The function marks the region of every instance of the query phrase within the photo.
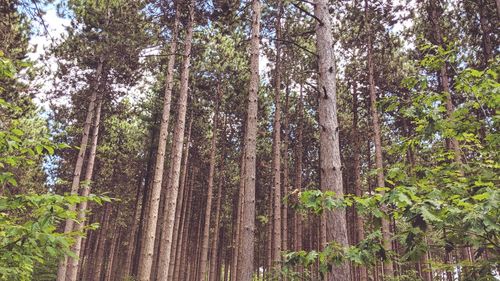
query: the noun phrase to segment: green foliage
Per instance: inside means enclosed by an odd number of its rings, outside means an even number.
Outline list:
[[[41,167],[44,157],[54,154],[56,149],[64,148],[68,145],[52,143],[46,135],[46,131],[35,130],[31,119],[18,113],[24,112],[24,108],[0,98],[0,111],[1,115],[0,134],[0,280],[30,280],[36,264],[44,264],[48,260],[56,260],[63,255],[71,255],[70,246],[75,235],[80,235],[84,233],[72,233],[62,234],[57,230],[58,224],[66,219],[75,219],[77,214],[69,208],[86,200],[100,203],[104,200],[109,201],[107,198],[94,196],[87,198],[74,195],[58,195],[50,193],[48,187],[41,183],[31,182],[38,187],[29,190],[23,186],[27,181],[22,179],[21,174],[26,175],[27,171]],[[15,70],[7,59],[2,58],[0,65],[0,76],[5,77],[13,77]],[[92,225],[85,229],[97,227]]]
[[[456,77],[455,92],[466,98],[449,117],[444,105],[447,93],[433,92],[428,86],[427,76],[411,77],[404,82],[413,94],[412,103],[403,108],[404,115],[411,120],[416,132],[390,147],[391,157],[402,159],[410,149],[419,151],[419,159],[412,164],[403,160],[395,161],[388,166],[385,172],[387,187],[375,189],[374,193],[361,196],[346,195],[342,199],[332,193],[310,190],[298,193],[295,208],[317,214],[353,205],[361,216],[371,216],[376,219],[381,217],[394,218],[397,223],[398,232],[392,238],[404,246],[404,250],[399,257],[383,248],[379,231],[368,233],[363,241],[352,247],[341,247],[333,241],[321,252],[291,252],[284,255],[285,265],[292,266],[299,264],[306,266],[318,260],[323,270],[340,262],[348,262],[371,266],[378,260],[393,259],[400,263],[419,261],[420,257],[432,248],[447,253],[469,247],[473,250],[474,261],[459,260],[451,264],[443,264],[437,261],[433,262],[433,269],[451,270],[458,266],[467,268],[465,280],[472,280],[479,276],[485,280],[492,277],[491,272],[497,264],[500,247],[500,192],[498,188],[499,157],[498,152],[498,114],[494,110],[499,108],[499,85],[497,76],[499,64],[495,63],[483,71],[469,68],[460,71]],[[434,49],[433,55],[427,54],[420,64],[426,69],[434,71],[455,55],[453,50],[447,51],[431,46],[423,50]],[[460,145],[463,161],[457,162],[455,154],[443,147],[443,139],[456,138]],[[399,280],[413,280],[410,271],[404,276],[398,276]],[[474,118],[476,113],[481,118]]]

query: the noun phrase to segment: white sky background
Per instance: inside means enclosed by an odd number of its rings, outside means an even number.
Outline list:
[[[51,74],[57,71],[57,65],[56,58],[52,57],[46,57],[47,52],[52,44],[60,41],[66,33],[66,29],[70,24],[71,20],[67,18],[62,18],[57,15],[56,6],[50,5],[45,8],[46,13],[43,17],[45,27],[35,22],[34,29],[44,31],[46,26],[47,32],[40,32],[32,37],[29,42],[33,52],[28,53],[28,58],[35,62],[36,66],[50,71]],[[48,102],[46,99],[47,95],[55,86],[56,82],[53,77],[47,77],[44,75],[35,80],[33,84],[41,87],[36,95],[35,102],[45,110],[48,110]],[[155,78],[151,75],[145,74],[142,81],[132,88],[127,96],[134,102],[137,102],[145,96],[145,93],[154,82]],[[270,71],[269,62],[268,58],[261,52],[260,56],[259,69],[260,75],[264,78],[266,73]],[[145,50],[145,53],[152,54],[160,51],[157,50]]]
[[[49,111],[48,107],[49,105],[46,99],[47,94],[54,88],[56,82],[52,74],[57,70],[57,65],[56,58],[46,56],[49,48],[52,43],[60,41],[66,32],[66,27],[70,25],[70,20],[58,16],[55,7],[51,5],[46,8],[46,12],[43,16],[44,26],[37,22],[33,22],[34,29],[39,31],[35,35],[31,37],[29,43],[32,49],[28,56],[29,59],[34,62],[35,67],[45,69],[49,74],[44,74],[37,77],[31,82],[33,87],[37,89],[37,92],[35,96],[35,102],[45,111]]]
[[[45,23],[45,27],[35,22],[35,29],[44,30],[46,26],[47,31],[36,34],[29,40],[33,50],[28,56],[32,61],[35,61],[35,65],[46,69],[53,73],[57,70],[57,65],[56,58],[52,57],[45,57],[46,53],[52,43],[60,41],[66,33],[66,27],[70,25],[70,19],[58,17],[55,5],[50,5],[44,8],[46,12],[43,18]],[[48,102],[46,99],[48,93],[54,89],[56,81],[49,73],[48,77],[44,74],[34,81],[34,84],[40,86],[35,100],[43,109],[48,110]],[[155,79],[151,74],[145,74],[140,82],[128,91],[128,97],[134,103],[139,101],[145,97],[145,93],[149,90]],[[266,80],[267,76],[271,68],[269,60],[261,50],[259,65],[259,71],[261,75],[261,79]],[[397,33],[401,32],[405,28],[407,28],[411,21],[402,22],[398,22],[393,28],[392,32]],[[396,4],[414,5],[413,0],[396,0]],[[148,53],[154,53],[159,50],[144,50]],[[51,101],[54,102],[68,102],[66,101]],[[339,67],[343,64],[339,62]]]

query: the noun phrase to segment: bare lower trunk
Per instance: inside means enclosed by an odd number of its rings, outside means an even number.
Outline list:
[[[283,192],[282,196],[286,196],[290,193],[289,166],[289,156],[288,152],[289,148],[289,96],[290,92],[288,86],[286,88],[285,106],[284,111],[284,122],[283,126],[284,132],[283,149],[282,153],[283,161],[283,182],[282,186]],[[292,241],[295,233],[292,227],[292,233],[289,233],[289,217],[288,204],[282,204],[282,251],[288,251],[290,243],[289,238],[290,237]]]
[[[97,244],[97,248],[95,256],[94,254],[93,266],[94,270],[93,275],[93,280],[100,280],[103,267],[104,254],[106,241],[106,235],[109,230],[109,224],[112,211],[110,205],[106,204],[104,207],[104,215],[102,224],[102,228],[100,229]]]
[[[176,266],[175,263],[177,263],[180,252],[181,246],[179,236],[181,235],[180,231],[182,230],[181,217],[185,213],[186,203],[185,201],[186,187],[187,174],[189,161],[189,151],[191,143],[191,138],[193,119],[191,116],[189,126],[185,148],[184,152],[183,169],[181,177],[179,194],[179,198],[178,202],[181,204],[177,204],[176,209],[174,228],[173,246],[171,255],[171,259],[168,272],[168,280],[172,280]]]
[[[242,180],[245,182],[242,209],[242,223],[240,244],[241,252],[246,256],[239,259],[237,271],[237,280],[244,281],[248,281],[252,280],[254,256],[255,207],[255,190],[256,160],[257,115],[259,82],[259,40],[260,28],[261,6],[259,0],[252,0],[252,24],[251,47],[250,72],[251,70],[248,98],[247,120],[245,136],[245,165],[244,176]]]
[[[273,131],[273,187],[272,191],[274,196],[272,209],[273,217],[273,231],[272,235],[273,243],[272,251],[273,261],[273,267],[279,269],[280,262],[281,258],[280,254],[282,241],[281,236],[282,235],[281,230],[281,75],[280,71],[281,61],[281,46],[280,42],[281,38],[281,1],[278,1],[278,13],[276,23],[276,40],[275,44],[276,48],[275,77],[275,83],[274,87],[275,95],[275,109]]]
[[[220,254],[222,257],[223,251],[223,247],[224,239],[221,239],[222,243],[219,243],[220,228],[221,212],[221,203],[223,194],[222,189],[224,185],[224,160],[226,156],[224,152],[225,152],[225,145],[228,144],[224,142],[222,145],[222,155],[220,169],[220,174],[217,195],[216,207],[214,231],[214,238],[212,244],[212,253],[210,261],[210,272],[209,281],[215,281],[221,279],[216,277],[220,275],[220,267],[224,259],[220,257],[220,263],[217,267],[217,271],[216,268],[217,250],[220,246],[221,249]],[[223,131],[222,137],[225,136],[224,132],[224,128],[226,128],[226,122],[225,117],[222,125]]]
[[[97,89],[102,72],[103,65],[103,61],[100,59],[97,67],[95,80],[92,86],[91,85],[92,92],[82,133],[82,137],[73,175],[73,179],[70,192],[73,195],[77,195],[80,187],[80,179],[87,147],[88,140],[92,121],[95,109],[97,96]],[[67,256],[63,257],[58,266],[57,281],[63,281],[67,280],[68,258]],[[68,233],[73,231],[74,220],[68,218],[65,222],[64,233]],[[77,206],[73,205],[68,209],[74,212]]]
[[[361,183],[361,165],[360,156],[361,144],[360,135],[358,127],[358,96],[356,84],[353,88],[353,137],[354,141],[353,154],[354,191],[355,195],[359,197],[363,195]],[[356,234],[358,243],[365,238],[364,231],[364,221],[362,217],[356,211],[356,223],[355,221],[356,229]],[[368,279],[366,266],[358,266],[359,281],[367,281]]]
[[[314,13],[318,21],[316,24],[316,44],[318,56],[318,65],[319,69],[318,86],[320,90],[319,103],[320,145],[320,169],[321,187],[325,190],[331,190],[339,197],[343,196],[343,188],[340,153],[339,142],[339,126],[337,118],[336,87],[336,75],[333,50],[333,40],[330,28],[330,18],[327,0],[315,0]],[[341,209],[325,212],[326,234],[327,241],[331,242],[334,241],[344,247],[348,247],[348,241],[345,211]],[[328,280],[337,280],[341,281],[350,280],[350,271],[349,264],[345,262],[340,265],[334,265],[328,277]]]
[[[217,140],[218,118],[219,110],[219,106],[220,86],[218,86],[217,93],[216,101],[215,110],[213,118],[212,137],[211,142],[209,175],[208,178],[207,199],[205,209],[205,220],[203,230],[203,235],[201,252],[200,265],[200,280],[207,280],[207,274],[208,257],[209,243],[210,221],[211,215],[213,194],[214,177],[216,160]],[[211,250],[216,251],[216,248]]]
[[[83,197],[88,197],[90,193],[91,189],[91,183],[96,154],[98,140],[100,119],[101,115],[102,98],[100,98],[97,104],[94,121],[94,128],[92,136],[90,151],[87,163],[83,187],[81,195]],[[87,209],[87,201],[80,202],[78,213],[78,221],[80,222],[74,225],[74,231],[78,232],[83,230],[84,222]],[[69,260],[66,280],[73,281],[77,281],[78,263],[79,263],[78,259],[70,258]],[[75,238],[75,242],[72,249],[75,255],[79,257],[80,253],[82,244],[82,236],[78,236]]]
[[[141,257],[138,269],[138,281],[146,281],[150,280],[151,274],[151,268],[153,263],[154,249],[158,219],[158,214],[160,202],[162,184],[163,180],[164,164],[170,114],[172,88],[173,88],[173,73],[175,61],[175,55],[177,48],[177,40],[179,17],[180,12],[177,7],[173,30],[172,32],[173,36],[170,48],[169,60],[168,61],[162,115],[157,151],[156,156],[156,160],[152,186],[151,191],[151,197],[145,229],[145,235],[141,249]]]
[[[180,179],[180,173],[182,154],[182,149],[184,145],[184,138],[186,115],[187,107],[189,74],[190,68],[191,52],[194,18],[194,1],[192,0],[187,4],[189,7],[189,19],[186,33],[184,54],[184,60],[182,66],[180,81],[181,80],[178,104],[178,113],[176,125],[173,136],[171,160],[171,171],[169,188],[168,189],[169,193],[165,207],[165,215],[163,223],[162,234],[160,245],[160,258],[158,276],[158,280],[165,280],[168,275],[168,270],[170,263],[175,214],[178,196]]]
[[[243,179],[245,160],[244,151],[241,157],[240,179],[240,183],[238,193],[236,200],[236,207],[237,208],[233,209],[234,223],[232,228],[233,232],[232,250],[231,275],[230,280],[236,280],[237,265],[238,261],[240,241],[241,225],[241,218],[242,206],[244,190],[244,183]]]
[[[134,253],[134,247],[136,244],[136,236],[137,238],[140,217],[141,201],[143,196],[141,187],[143,186],[142,182],[143,176],[142,172],[139,178],[139,183],[137,191],[133,218],[132,225],[129,235],[127,243],[127,248],[125,254],[125,259],[123,267],[123,270],[121,270],[121,278],[123,279],[131,275],[131,266]]]
[[[181,249],[178,268],[176,268],[173,280],[190,280],[188,279],[183,279],[186,277],[187,265],[189,261],[187,259],[189,249],[188,244],[189,244],[190,228],[190,223],[192,219],[193,199],[194,194],[193,193],[193,181],[195,174],[196,169],[193,169],[190,176],[190,180],[188,185],[188,194],[187,192],[188,197],[186,207],[187,212],[183,221],[183,228],[181,238]]]
[[[303,117],[304,113],[303,102],[303,87],[301,83],[300,85],[298,106],[297,109],[297,144],[295,154],[296,154],[295,167],[295,191],[301,192],[302,188],[303,178],[302,180],[303,160]],[[303,232],[302,215],[298,211],[294,211],[294,232],[295,236],[294,241],[294,250],[297,251],[303,250]],[[301,273],[304,269],[299,265],[298,271]]]

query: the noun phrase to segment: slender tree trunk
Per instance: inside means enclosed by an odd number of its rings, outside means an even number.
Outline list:
[[[103,65],[103,60],[99,59],[98,65],[96,71],[96,76],[94,79],[93,85],[91,85],[92,92],[83,129],[79,152],[77,158],[73,175],[73,179],[70,193],[73,195],[77,195],[80,187],[80,179],[87,147],[91,124],[95,110],[99,81],[101,77]],[[59,263],[57,277],[57,281],[64,281],[67,279],[68,257],[64,256]],[[65,221],[64,234],[73,231],[73,225],[74,223],[72,219],[68,219]],[[74,212],[77,206],[73,205],[68,209]]]
[[[361,181],[361,163],[360,159],[361,141],[358,126],[359,119],[358,118],[358,95],[357,91],[356,82],[354,82],[353,93],[353,137],[354,141],[353,154],[353,177],[354,191],[355,195],[359,197],[363,194],[362,190]],[[365,238],[364,233],[364,221],[360,214],[356,212],[356,223],[355,221],[357,238],[358,243],[362,241]],[[366,267],[362,266],[358,266],[359,281],[368,281],[367,271]]]
[[[132,224],[131,230],[129,234],[127,248],[125,254],[125,259],[123,267],[123,270],[121,270],[121,278],[123,279],[131,274],[131,267],[132,261],[134,254],[134,247],[136,244],[136,238],[138,235],[138,229],[139,225],[141,204],[143,193],[142,194],[143,178],[143,173],[140,174],[139,180],[139,184],[137,190],[135,206]]]
[[[479,9],[479,13],[480,27],[482,35],[481,37],[482,41],[483,61],[483,67],[487,67],[492,55],[492,44],[490,34],[491,30],[490,25],[488,21],[487,14],[487,5],[486,0],[478,0],[477,3]]]
[[[220,167],[220,174],[218,186],[216,206],[215,220],[214,231],[215,229],[214,238],[212,244],[212,249],[216,249],[221,248],[220,255],[224,254],[223,253],[223,248],[222,246],[225,241],[222,238],[220,241],[223,243],[219,243],[220,227],[221,213],[222,189],[224,185],[224,175],[225,173],[224,160],[226,156],[225,153],[226,141],[222,145],[222,155]],[[213,250],[210,261],[210,276],[209,281],[221,280],[216,278],[220,273],[220,265],[217,266],[218,270],[216,272],[216,266],[215,261],[217,258],[217,250]],[[222,126],[224,133],[225,131],[226,123],[225,117]],[[225,260],[221,259],[220,264]],[[225,137],[225,135],[223,132],[222,136]]]
[[[89,257],[87,261],[86,260],[85,268],[84,272],[80,275],[82,275],[82,280],[89,280],[94,273],[94,259],[97,255],[101,229],[99,228],[98,230],[91,232],[89,238],[93,239],[88,242],[92,242],[91,243],[89,251]],[[98,221],[105,221],[107,213],[105,212],[107,208],[101,208],[101,210],[99,216]]]
[[[201,252],[200,267],[200,276],[201,280],[206,280],[208,276],[208,272],[207,268],[208,262],[209,238],[210,226],[210,222],[212,206],[214,178],[215,169],[216,161],[217,139],[218,120],[219,110],[219,106],[220,86],[218,86],[216,95],[215,108],[213,119],[212,135],[210,153],[210,164],[209,170],[207,196],[205,212],[205,221],[203,229],[203,235]],[[211,250],[216,251],[216,248]]]
[[[106,260],[106,264],[107,264],[104,276],[104,281],[112,281],[111,277],[113,268],[113,263],[114,265],[115,259],[116,249],[120,240],[120,236],[118,231],[119,229],[118,223],[115,222],[115,226],[112,229],[110,243],[110,249],[108,254],[108,258]]]
[[[370,107],[373,129],[373,135],[375,147],[375,162],[377,173],[377,187],[384,187],[385,185],[383,160],[382,149],[381,126],[379,121],[379,117],[377,107],[376,87],[374,77],[373,53],[371,29],[368,17],[368,0],[365,0],[365,25],[367,30],[368,40],[367,44],[368,54],[368,73],[369,85]],[[382,230],[383,244],[386,251],[391,251],[392,249],[390,223],[386,218],[382,218]],[[393,264],[391,258],[388,258],[383,264],[385,278],[392,278],[394,274]],[[386,211],[388,206],[381,206]]]
[[[284,116],[284,122],[283,127],[284,135],[282,156],[283,158],[283,192],[282,196],[284,197],[288,195],[290,191],[289,166],[289,106],[289,98],[290,92],[287,84],[286,91],[285,101]],[[289,212],[287,204],[282,204],[282,251],[288,251],[290,243],[289,238],[293,241],[294,232],[289,234]],[[291,231],[294,231],[293,227]]]
[[[232,254],[231,270],[230,275],[231,275],[230,280],[236,280],[237,267],[240,245],[241,223],[241,216],[243,203],[244,187],[244,183],[243,179],[245,162],[245,154],[244,150],[241,158],[240,179],[240,183],[238,193],[236,200],[236,207],[233,211],[234,220],[232,229],[233,231]]]
[[[174,276],[174,280],[185,280],[181,277],[186,277],[187,266],[188,262],[186,258],[188,254],[189,249],[188,245],[190,233],[190,223],[192,219],[193,200],[194,194],[193,195],[194,184],[194,180],[197,169],[192,169],[188,186],[188,198],[186,206],[187,214],[186,212],[185,217],[183,220],[182,240],[180,245],[181,249],[181,253],[179,259],[179,263],[178,268],[176,268]]]
[[[303,87],[301,82],[299,89],[299,99],[297,107],[297,115],[296,119],[297,125],[297,142],[295,154],[296,154],[295,173],[295,190],[300,193],[302,189],[303,178],[302,180],[303,160],[303,117],[304,113],[303,100]],[[294,211],[294,232],[295,236],[294,241],[295,251],[303,250],[303,232],[302,215],[298,211]],[[303,272],[303,268],[299,265],[298,271],[301,273]]]
[[[272,253],[273,259],[273,266],[279,269],[281,258],[281,245],[282,241],[281,236],[282,236],[281,229],[281,72],[281,46],[280,42],[281,38],[281,1],[278,1],[278,13],[276,23],[276,40],[275,44],[276,48],[275,77],[275,84],[274,88],[275,92],[275,112],[273,130],[273,187],[272,191],[274,196],[273,200],[274,204],[272,209],[273,217],[273,237],[272,235],[273,243]]]
[[[188,94],[188,85],[190,65],[194,18],[194,1],[192,0],[187,4],[189,7],[189,18],[187,28],[185,41],[184,60],[182,65],[180,90],[178,104],[178,113],[176,125],[173,136],[171,163],[172,167],[171,172],[169,188],[169,195],[165,207],[166,216],[164,217],[162,236],[160,243],[160,261],[159,265],[158,279],[165,280],[168,275],[168,268],[170,264],[173,232],[176,206],[179,189],[181,161],[184,142],[184,136]]]
[[[191,143],[191,136],[192,130],[193,118],[191,117],[190,119],[187,137],[184,153],[183,166],[183,170],[181,175],[179,195],[179,200],[177,201],[181,204],[177,204],[176,209],[174,228],[174,232],[172,254],[170,263],[169,268],[168,276],[168,280],[172,280],[176,266],[175,264],[178,259],[178,255],[180,255],[180,248],[181,248],[179,236],[181,235],[180,231],[182,230],[181,215],[185,213],[185,208],[186,202],[185,202],[186,186],[187,175],[189,160],[189,150]]]
[[[91,183],[97,148],[102,102],[102,98],[100,98],[97,103],[97,106],[95,112],[94,125],[93,123],[94,128],[91,141],[91,145],[84,178],[84,182],[81,197],[88,197],[90,193],[91,189]],[[83,230],[84,222],[87,209],[87,201],[80,202],[78,213],[78,221],[80,222],[74,225],[74,231],[78,232]],[[67,272],[66,276],[67,276],[66,280],[75,281],[77,280],[77,276],[79,260],[78,259],[70,258],[69,260]],[[76,236],[74,246],[73,244],[72,250],[76,256],[79,256],[80,254],[82,243],[82,236]]]
[[[150,131],[149,139],[150,141],[150,148],[148,153],[146,169],[144,180],[144,190],[142,196],[141,202],[140,219],[138,227],[137,236],[136,241],[134,246],[135,248],[132,265],[131,272],[131,276],[137,276],[138,272],[138,267],[140,263],[142,248],[143,250],[143,239],[146,235],[146,230],[147,218],[149,214],[149,209],[151,194],[151,181],[152,171],[154,168],[154,164],[156,157],[157,146],[154,145],[158,143],[156,140],[158,132],[159,133],[155,125],[154,124]],[[153,120],[158,120],[158,113],[153,114]]]
[[[438,74],[442,90],[446,98],[446,117],[448,122],[453,122],[454,105],[452,99],[452,94],[450,90],[449,77],[447,66],[447,62],[445,62],[440,69]],[[438,1],[429,1],[429,16],[432,27],[433,43],[442,46],[443,42],[442,32],[440,24],[440,19],[442,15],[442,10]],[[454,137],[450,137],[446,142],[448,150],[453,152],[454,156],[454,161],[457,166],[461,176],[464,177],[464,172],[462,166],[463,164],[460,147],[458,140]],[[462,260],[472,261],[471,251],[470,247],[465,247],[460,249],[460,254]],[[467,274],[467,268],[464,268],[464,273]]]
[[[333,50],[333,38],[330,30],[331,26],[327,0],[315,0],[314,14],[319,21],[316,24],[316,45],[318,56],[319,75],[318,84],[320,90],[319,105],[320,145],[320,158],[321,188],[333,191],[339,197],[343,197],[343,188],[340,153],[339,142],[339,127],[337,119],[336,88],[336,75]],[[325,214],[326,218],[327,237],[328,241],[335,241],[344,247],[348,246],[348,241],[345,211],[341,209],[331,211]],[[350,280],[350,271],[349,264],[345,262],[343,264],[333,267],[328,277],[328,280],[337,280],[341,281]]]
[[[193,267],[194,275],[192,276],[195,276],[194,280],[202,280],[201,276],[200,275],[200,268],[199,263],[200,265],[201,251],[201,247],[203,236],[202,238],[203,220],[200,215],[198,226],[197,229],[197,237],[194,250],[195,254],[194,254],[196,262],[195,263]],[[201,207],[202,204],[198,204],[198,208],[202,208]],[[201,197],[200,199],[200,203],[201,203]]]
[[[180,12],[177,6],[174,22],[174,26],[172,32],[173,36],[170,47],[170,52],[168,61],[162,114],[156,159],[151,195],[150,206],[148,213],[143,247],[141,250],[141,257],[138,269],[138,277],[139,281],[146,281],[150,280],[151,274],[151,269],[153,262],[154,249],[156,234],[156,229],[158,221],[158,214],[163,177],[166,146],[167,142],[168,128],[170,116],[171,98],[172,91],[175,60],[175,55],[177,48],[178,25]]]
[[[93,267],[94,268],[93,275],[93,280],[100,280],[103,267],[104,254],[106,242],[106,235],[108,232],[109,224],[112,211],[110,205],[106,204],[104,207],[104,214],[102,226],[100,230],[97,243],[97,248],[95,256],[94,254]]]
[[[267,234],[266,232],[267,237],[266,242],[267,242],[266,249],[265,254],[266,252],[266,262],[267,272],[271,272],[273,265],[273,260],[274,256],[273,247],[274,242],[273,237],[274,220],[274,216],[273,212],[274,202],[273,190],[271,187],[271,192],[269,192],[268,201],[268,211],[267,209],[269,219],[267,225]]]
[[[251,71],[248,99],[247,120],[245,136],[245,162],[244,179],[244,192],[242,208],[241,251],[246,256],[239,259],[237,273],[237,280],[244,281],[248,281],[252,280],[254,256],[255,207],[255,185],[256,163],[256,146],[257,124],[258,91],[259,89],[259,48],[260,44],[259,39],[260,29],[261,7],[260,0],[252,0],[252,25],[250,71]]]
[[[218,266],[216,264],[216,260],[218,259],[217,250],[220,246],[219,240],[220,226],[220,212],[221,206],[222,188],[223,186],[221,182],[218,186],[218,191],[216,205],[215,223],[214,228],[215,232],[214,233],[214,238],[212,242],[212,252],[210,262],[210,270],[209,281],[219,280],[215,278],[221,270],[217,271]],[[223,167],[219,170],[223,172]],[[222,250],[221,252],[220,254],[222,254]],[[221,241],[224,242],[224,240]]]

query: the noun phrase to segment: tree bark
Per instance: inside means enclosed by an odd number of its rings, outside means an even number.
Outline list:
[[[272,214],[273,212],[273,245],[272,249],[273,263],[273,267],[279,269],[281,258],[281,245],[282,241],[281,224],[281,88],[281,68],[281,46],[280,42],[281,38],[281,12],[282,6],[281,1],[278,1],[278,12],[275,26],[276,32],[276,40],[275,44],[276,48],[275,75],[275,84],[274,88],[275,94],[275,109],[273,131],[273,187],[272,191],[274,196],[273,201]]]
[[[184,152],[183,169],[181,177],[179,198],[178,202],[182,204],[177,204],[176,209],[174,228],[174,238],[173,236],[174,247],[172,248],[172,252],[168,275],[168,280],[172,280],[174,276],[177,261],[180,254],[181,242],[179,238],[182,234],[180,233],[182,229],[181,216],[184,216],[183,220],[185,220],[185,215],[186,201],[185,197],[186,191],[186,184],[188,167],[189,159],[189,151],[191,143],[191,138],[193,119],[191,115],[185,148]]]
[[[211,142],[209,174],[208,178],[207,189],[207,196],[205,212],[205,220],[203,230],[203,235],[201,252],[200,265],[200,280],[206,280],[208,269],[207,271],[208,259],[209,241],[210,223],[212,206],[214,178],[215,169],[216,161],[217,139],[218,119],[219,111],[219,107],[220,85],[218,85],[216,93],[215,110],[213,118],[212,137]],[[211,250],[216,251],[216,248]]]
[[[182,151],[184,144],[184,136],[186,116],[187,107],[189,74],[190,69],[191,51],[193,33],[194,15],[194,1],[192,0],[188,3],[189,11],[189,18],[187,26],[186,36],[185,40],[184,59],[182,66],[181,77],[181,81],[178,104],[178,113],[176,125],[173,136],[171,163],[172,167],[170,176],[169,193],[165,207],[165,213],[160,244],[160,257],[158,279],[165,280],[168,275],[168,270],[170,263],[175,214],[178,196],[180,179],[180,174]]]
[[[97,148],[99,132],[99,128],[101,113],[102,102],[102,98],[100,98],[97,103],[97,106],[95,111],[94,126],[91,143],[90,151],[86,167],[86,170],[84,178],[84,183],[81,196],[84,197],[88,197],[90,193],[91,189],[91,183]],[[78,222],[74,227],[74,232],[79,232],[83,229],[85,222],[84,222],[86,214],[87,208],[87,201],[80,202],[78,213]],[[73,281],[77,281],[77,276],[79,260],[74,258],[70,258],[69,261],[66,280]],[[82,236],[78,235],[75,239],[75,242],[72,248],[72,250],[76,256],[80,255],[82,243]]]
[[[314,14],[318,20],[316,24],[316,46],[318,57],[319,76],[318,79],[318,89],[320,90],[319,105],[320,145],[320,169],[321,187],[325,190],[331,190],[339,197],[343,196],[342,170],[341,163],[339,143],[339,127],[337,118],[336,85],[336,74],[333,50],[333,38],[330,30],[331,26],[327,0],[315,0]],[[330,211],[325,215],[327,235],[327,240],[332,242],[334,241],[344,247],[348,247],[348,241],[345,211],[342,209]],[[345,262],[337,266],[333,266],[331,271],[328,275],[328,280],[350,280],[350,271],[349,264]]]
[[[358,95],[357,91],[356,82],[354,82],[353,91],[353,137],[354,141],[353,152],[353,176],[354,192],[357,197],[361,197],[363,194],[361,183],[361,163],[360,158],[361,142],[359,130],[358,125],[359,120],[358,115]],[[358,243],[362,241],[365,237],[364,232],[364,220],[357,211],[355,216],[356,220],[355,224],[356,226],[356,234]],[[367,270],[365,266],[358,266],[357,272],[358,272],[360,281],[368,281]]]
[[[443,41],[440,19],[442,15],[442,10],[438,1],[429,1],[428,11],[432,29],[432,43],[442,46],[444,42]],[[454,105],[453,104],[452,95],[450,88],[449,76],[447,66],[447,61],[441,67],[438,74],[443,94],[445,95],[446,117],[449,123],[453,122]],[[457,165],[460,176],[464,177],[463,164],[459,142],[455,137],[449,137],[446,142],[446,147],[449,151],[453,152],[455,165]],[[471,247],[464,247],[460,249],[460,258],[472,262]],[[467,274],[467,268],[462,269],[464,273]]]
[[[103,66],[103,60],[99,59],[98,65],[96,71],[96,76],[93,85],[91,85],[92,92],[83,129],[77,161],[75,165],[70,193],[73,195],[77,195],[80,187],[80,181],[83,164],[86,152],[90,129],[96,104],[98,85],[101,77]],[[68,257],[64,256],[59,263],[56,281],[64,281],[67,279]],[[67,219],[65,222],[64,233],[72,232],[74,223],[72,219]],[[77,206],[73,205],[68,209],[74,212]]]
[[[377,173],[377,187],[381,188],[385,187],[385,183],[382,148],[381,129],[377,107],[376,86],[374,76],[373,53],[371,27],[368,18],[368,0],[365,0],[365,16],[364,20],[367,31],[368,43],[367,41],[368,56],[367,60],[368,68],[369,92],[370,102],[370,111],[372,120],[374,144],[375,144],[375,166]],[[390,222],[386,218],[382,218],[382,233],[383,245],[386,251],[392,251],[392,247],[390,226]],[[383,263],[384,275],[387,278],[392,278],[394,275],[393,263],[390,257]],[[387,206],[382,206],[383,211],[387,211]]]
[[[93,264],[94,271],[92,275],[93,275],[93,280],[100,280],[103,267],[103,263],[104,255],[106,240],[106,236],[109,226],[112,211],[109,203],[104,206],[104,213],[102,227],[100,230],[98,238],[97,245],[96,253],[94,257]]]
[[[222,145],[222,155],[220,167],[220,174],[218,186],[216,206],[215,220],[214,231],[215,229],[214,238],[212,244],[212,249],[216,249],[221,248],[220,255],[224,254],[223,253],[223,247],[224,239],[221,239],[222,243],[219,243],[221,213],[222,189],[224,185],[224,177],[225,173],[224,160],[226,156],[225,153],[226,141]],[[209,281],[215,281],[221,279],[216,277],[219,276],[220,272],[219,266],[223,263],[224,259],[220,259],[220,263],[216,268],[217,250],[213,250],[210,261],[210,272]],[[224,118],[222,126],[224,133],[226,126],[226,118]],[[225,133],[221,135],[225,138]]]
[[[492,56],[492,44],[490,34],[491,30],[487,15],[487,4],[485,0],[477,0],[477,4],[479,9],[479,15],[480,27],[482,35],[481,37],[482,41],[483,61],[483,66],[485,69],[488,65],[488,63]]]
[[[245,136],[245,145],[244,149],[245,161],[245,171],[243,180],[244,182],[244,192],[242,208],[241,251],[246,256],[238,261],[237,280],[244,281],[248,281],[252,280],[253,267],[254,261],[254,242],[255,220],[255,185],[256,163],[256,146],[257,124],[258,95],[259,85],[259,48],[260,44],[259,39],[260,29],[261,7],[260,0],[252,0],[252,24],[250,70],[251,72],[248,99],[247,120]]]
[[[172,94],[175,59],[175,55],[177,48],[178,25],[180,12],[177,6],[175,17],[173,31],[172,30],[173,37],[171,42],[169,58],[167,68],[162,116],[158,143],[153,181],[151,192],[150,209],[149,207],[145,232],[144,243],[141,249],[141,257],[138,269],[138,281],[144,281],[150,280],[151,274],[151,269],[153,262],[154,249],[158,219],[158,213],[160,202],[164,168],[165,155],[170,115],[171,99]]]
[[[300,193],[302,189],[303,177],[302,179],[303,161],[303,123],[304,119],[303,94],[303,88],[302,83],[299,86],[299,99],[297,107],[297,115],[296,119],[297,125],[297,143],[295,151],[296,156],[295,165],[295,188],[296,192]],[[303,250],[303,231],[302,216],[299,211],[294,211],[294,250],[297,251]],[[303,268],[299,265],[298,271],[301,273],[303,272]]]
[[[138,235],[138,231],[140,216],[141,204],[143,193],[141,193],[143,184],[142,185],[143,176],[143,172],[139,177],[139,184],[137,190],[136,199],[132,224],[131,230],[129,234],[128,242],[127,247],[125,254],[125,259],[123,267],[123,270],[121,270],[121,276],[122,280],[131,274],[131,270],[132,260],[134,255],[134,251],[138,250],[133,248],[136,244],[136,239]]]
[[[187,266],[188,262],[186,259],[189,249],[188,245],[190,233],[190,223],[192,219],[193,199],[194,195],[193,193],[195,173],[196,169],[192,169],[189,182],[187,186],[188,190],[187,197],[187,202],[186,207],[187,213],[185,213],[185,217],[183,220],[181,240],[181,245],[180,243],[181,250],[180,254],[178,267],[175,269],[174,280],[184,280],[185,275],[188,267]]]
[[[283,171],[282,198],[288,195],[290,191],[289,161],[289,141],[290,143],[289,134],[289,98],[290,92],[288,84],[286,88],[285,101],[284,116],[283,131],[284,135],[282,155],[283,159]],[[292,233],[289,233],[289,215],[288,204],[282,204],[282,251],[287,251],[289,248],[294,236],[294,230],[292,227]]]

